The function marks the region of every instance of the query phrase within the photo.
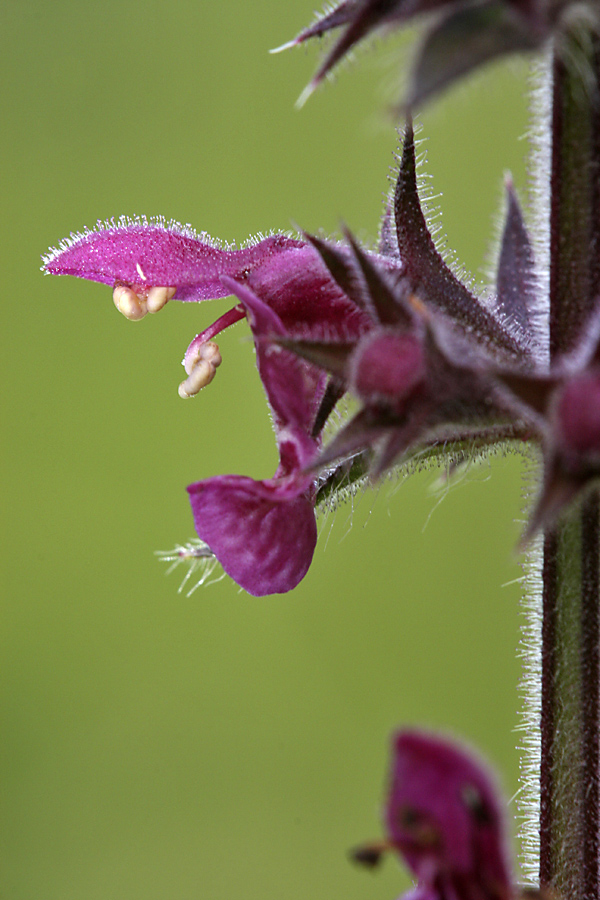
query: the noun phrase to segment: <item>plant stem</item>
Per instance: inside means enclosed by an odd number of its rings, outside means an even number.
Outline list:
[[[542,651],[540,810],[540,883],[556,890],[564,900],[600,900],[600,787],[599,783],[600,739],[600,506],[597,489],[585,498],[578,510],[545,536],[542,575]],[[600,263],[600,108],[598,104],[600,67],[599,43],[591,31],[581,26],[570,33],[560,55],[555,51],[552,68],[550,207],[550,358],[553,363],[571,351],[581,340],[598,296]]]
[[[583,729],[582,738],[583,774],[582,820],[584,824],[582,854],[584,882],[583,897],[596,899],[600,894],[600,874],[599,870],[600,850],[600,745],[599,741],[600,725],[600,587],[599,564],[600,540],[599,532],[600,506],[598,492],[594,491],[585,502],[582,510],[581,605],[581,654],[582,718]]]
[[[552,531],[544,539],[542,579],[542,606],[543,610],[542,627],[542,649],[541,726],[540,810],[540,885],[550,885],[554,879],[554,869],[552,849],[553,823],[553,805],[554,789],[553,778],[554,766],[555,702],[557,607],[557,535]]]

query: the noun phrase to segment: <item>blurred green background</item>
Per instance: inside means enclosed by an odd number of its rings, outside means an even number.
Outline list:
[[[293,104],[319,59],[318,47],[271,57],[267,52],[311,21],[314,0],[206,2],[7,0],[0,9],[4,301],[2,372],[3,475],[2,558],[2,900],[103,900],[262,897],[393,900],[409,882],[394,860],[372,875],[347,862],[346,848],[377,835],[391,730],[416,722],[449,731],[477,745],[497,768],[509,799],[518,788],[517,706],[520,570],[513,552],[523,505],[519,459],[506,457],[473,469],[449,490],[435,488],[435,472],[368,491],[324,521],[312,570],[294,594],[255,600],[226,580],[188,596],[176,593],[183,572],[168,577],[153,553],[194,535],[185,484],[211,474],[232,472],[267,478],[276,466],[272,432],[243,322],[220,340],[224,362],[213,385],[193,402],[177,398],[181,358],[189,340],[227,307],[227,301],[201,306],[171,303],[161,314],[134,325],[117,315],[106,287],[40,275],[39,255],[70,232],[117,214],[163,214],[230,241],[273,228],[338,229],[342,219],[363,238],[374,238],[398,139],[384,109],[393,96],[401,41],[379,42],[298,112]],[[476,275],[483,269],[506,168],[524,186],[526,65],[509,61],[423,111],[429,174],[442,200],[448,242]]]

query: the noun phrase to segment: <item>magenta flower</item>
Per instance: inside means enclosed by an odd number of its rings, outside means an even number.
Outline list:
[[[537,343],[535,303],[530,290],[531,251],[515,198],[511,193],[495,301],[484,303],[454,275],[437,251],[423,217],[417,191],[413,132],[408,124],[395,196],[383,218],[378,253],[367,253],[348,235],[348,244],[334,244],[309,235],[302,241],[279,233],[239,249],[223,246],[186,228],[159,220],[121,220],[72,237],[44,259],[45,272],[74,275],[112,285],[114,303],[127,318],[136,321],[163,308],[169,300],[197,301],[234,294],[237,303],[192,340],[184,357],[186,376],[178,393],[189,398],[211,382],[222,359],[214,339],[220,331],[246,316],[256,345],[258,368],[272,412],[280,463],[272,479],[257,481],[243,475],[220,475],[188,487],[197,534],[231,577],[253,595],[289,591],[306,575],[316,543],[315,504],[345,479],[364,476],[367,464],[376,476],[424,446],[455,445],[460,453],[475,440],[479,447],[528,436],[530,417],[515,413],[515,401],[498,382],[497,372],[508,371],[525,376],[538,368],[543,354]],[[350,389],[363,406],[323,450],[321,433],[339,398]]]
[[[184,359],[187,376],[178,389],[181,397],[191,397],[212,380],[222,358],[213,337],[246,315],[255,338],[258,366],[273,416],[280,463],[272,479],[258,482],[241,475],[223,475],[193,484],[188,488],[196,530],[226,571],[243,588],[255,595],[289,591],[303,578],[310,564],[316,542],[315,505],[316,484],[314,475],[305,474],[318,453],[321,431],[341,392],[319,368],[264,340],[265,336],[292,339],[339,336],[355,340],[368,325],[368,317],[347,298],[328,273],[314,249],[308,243],[282,235],[272,235],[239,250],[221,246],[204,235],[164,221],[124,220],[99,226],[98,230],[72,236],[43,260],[46,273],[74,275],[112,285],[115,304],[127,318],[136,321],[163,308],[169,300],[198,301],[235,294],[239,302],[191,342]],[[388,259],[386,266],[398,269],[398,261]]]
[[[428,900],[509,900],[514,894],[506,846],[503,814],[492,779],[482,764],[469,753],[446,740],[415,731],[401,731],[394,736],[391,778],[384,816],[387,837],[385,841],[359,848],[352,854],[356,860],[370,866],[377,865],[384,851],[392,849],[399,853],[417,880],[417,886],[405,898]]]

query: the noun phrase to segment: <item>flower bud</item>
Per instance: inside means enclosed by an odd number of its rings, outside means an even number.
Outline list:
[[[591,370],[567,382],[558,395],[554,411],[554,423],[556,431],[556,438],[566,462],[572,466],[579,467],[583,465],[600,464],[600,370]]]
[[[359,345],[351,363],[351,382],[354,390],[366,402],[384,401],[393,404],[404,401],[425,376],[425,363],[422,346],[418,338],[411,334],[394,333],[377,330],[364,338]]]

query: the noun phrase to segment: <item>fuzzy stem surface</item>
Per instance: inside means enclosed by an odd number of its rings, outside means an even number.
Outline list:
[[[600,561],[600,505],[596,489],[571,514],[545,536],[542,572],[542,650],[540,810],[540,883],[553,889],[565,900],[600,900],[600,787],[599,783],[600,679]],[[564,45],[553,53],[552,76],[550,203],[549,237],[550,241],[550,363],[570,353],[580,340],[597,299],[600,267],[600,108],[599,104],[600,62],[599,42],[591,29],[580,26],[570,32]]]

